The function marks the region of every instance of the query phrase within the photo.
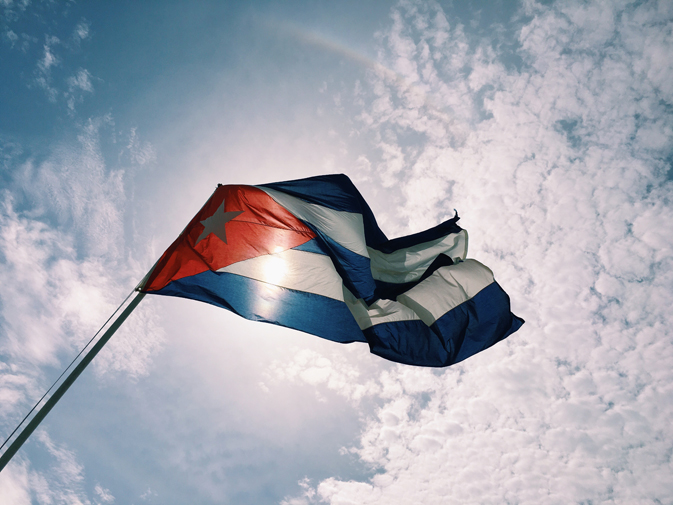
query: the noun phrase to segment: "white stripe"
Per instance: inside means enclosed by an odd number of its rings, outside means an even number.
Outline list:
[[[218,270],[218,272],[232,273],[278,286],[291,289],[315,294],[343,301],[342,281],[335,269],[330,258],[325,255],[291,249],[274,254],[264,255],[238,262]]]
[[[440,268],[427,278],[411,289],[397,297],[398,301],[411,309],[429,326],[447,312],[473,297],[494,281],[492,271],[477,261],[469,259],[458,264]]]
[[[298,218],[313,225],[332,239],[347,249],[364,257],[368,257],[368,252],[365,241],[363,218],[361,214],[334,210],[316,204],[312,204],[282,192],[258,186],[278,203]]]
[[[369,256],[371,260],[371,268],[374,279],[394,283],[402,283],[409,282],[419,279],[438,255],[442,253],[455,260],[465,260],[467,252],[467,230],[462,230],[458,233],[452,234],[427,242],[386,254],[369,247]]]
[[[401,321],[419,320],[420,318],[412,309],[400,303],[390,300],[378,300],[368,307],[362,299],[357,299],[345,286],[343,289],[344,296],[344,300],[359,326],[363,330],[372,326],[383,323]]]

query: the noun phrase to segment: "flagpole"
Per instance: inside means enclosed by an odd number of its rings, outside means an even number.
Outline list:
[[[0,473],[11,459],[50,411],[89,364],[136,307],[144,297],[145,293],[138,291],[134,298],[98,341],[82,359],[53,394],[40,409],[7,449],[0,457]],[[143,284],[142,281],[139,286]]]

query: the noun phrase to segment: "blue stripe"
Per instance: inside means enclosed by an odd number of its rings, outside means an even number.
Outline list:
[[[231,311],[249,320],[265,322],[299,330],[336,342],[347,343],[356,341],[365,342],[364,336],[344,302],[309,293],[283,288],[230,273],[206,271],[200,274],[173,281],[161,290],[151,292],[155,294],[181,297],[206,302]]]
[[[459,362],[489,347],[502,340],[519,329],[524,321],[511,313],[509,299],[507,295],[497,283],[493,282],[472,298],[443,315],[430,328],[421,321],[408,321],[384,323],[365,329],[364,333],[369,343],[371,352],[385,358],[396,362],[413,365],[435,367],[448,366]]]
[[[347,176],[343,174],[333,174],[311,177],[303,179],[272,183],[260,185],[260,187],[266,187],[277,190],[296,197],[307,202],[320,205],[335,210],[356,213],[361,213],[364,200],[358,191]]]
[[[440,317],[431,327],[435,333],[446,335],[456,335],[456,352],[454,363],[462,361],[502,340],[519,329],[523,325],[524,321],[510,312],[510,298],[495,281],[472,298]]]
[[[445,342],[420,320],[412,320],[383,323],[367,328],[363,332],[369,344],[370,352],[389,360],[399,363],[422,366],[440,367],[452,363],[453,350],[450,339]]]
[[[363,218],[366,244],[372,248],[386,243],[388,239],[379,227],[373,214],[367,203],[348,177],[343,174],[332,174],[303,179],[259,185],[283,192],[307,202],[320,205],[335,210],[361,214]]]
[[[376,284],[372,276],[370,259],[353,252],[339,244],[310,224],[306,223],[317,235],[318,242],[328,253],[331,258],[337,272],[341,277],[345,287],[357,298],[363,299],[366,303],[371,304],[377,299],[375,294],[376,288]]]
[[[485,288],[473,298],[448,312],[429,327],[419,320],[382,323],[361,331],[344,303],[327,297],[279,287],[233,274],[208,271],[197,275],[174,281],[154,294],[180,297],[202,301],[224,308],[251,320],[265,322],[299,330],[339,343],[368,342],[372,353],[396,362],[419,366],[440,367],[452,365],[494,345],[519,329],[524,321],[510,312],[508,295],[495,282]]]

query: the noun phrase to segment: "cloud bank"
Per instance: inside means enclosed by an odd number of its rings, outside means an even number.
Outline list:
[[[673,52],[673,7],[668,2],[563,2],[548,6],[525,1],[510,35],[470,36],[435,3],[402,1],[392,12],[392,26],[380,34],[379,62],[402,78],[374,69],[361,95],[360,134],[370,136],[378,149],[358,164],[400,204],[386,221],[395,224],[398,234],[428,228],[458,210],[471,238],[470,256],[489,264],[513,299],[513,310],[529,322],[520,333],[488,351],[441,373],[395,368],[380,378],[381,389],[393,392],[368,423],[353,451],[379,473],[366,483],[329,478],[285,500],[289,503],[656,503],[672,502],[673,355],[670,307],[673,302],[673,190],[670,159],[673,148],[673,68],[665,57]],[[303,370],[289,367],[289,376],[309,381],[334,380],[312,360]]]

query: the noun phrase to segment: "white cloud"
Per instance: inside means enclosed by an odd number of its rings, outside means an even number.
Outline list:
[[[87,497],[84,488],[84,473],[83,469],[72,452],[55,443],[44,430],[37,430],[33,437],[49,454],[50,463],[45,469],[37,470],[20,457],[16,457],[3,471],[0,475],[0,500],[4,503],[15,505],[27,505],[33,503],[61,505],[90,505],[91,501]],[[103,501],[98,503],[111,503],[114,501],[105,498],[112,497],[107,491],[97,485],[96,492]],[[99,494],[99,488],[104,494]]]
[[[0,501],[3,503],[17,505],[30,505],[31,503],[27,466],[25,463],[12,463],[6,467],[0,475]]]
[[[527,20],[518,29],[521,69],[508,69],[488,39],[473,40],[434,3],[405,1],[393,10],[392,26],[381,35],[380,63],[402,75],[393,80],[384,72],[371,72],[369,103],[361,115],[363,128],[380,151],[366,158],[373,170],[365,176],[379,181],[403,206],[394,208],[400,233],[418,231],[448,217],[456,206],[471,237],[471,256],[488,263],[512,298],[514,311],[528,320],[525,327],[505,342],[440,374],[394,366],[375,381],[385,402],[364,429],[355,453],[379,472],[368,483],[328,478],[311,488],[327,503],[580,503],[670,502],[673,498],[671,451],[673,406],[673,360],[670,307],[673,302],[673,206],[673,184],[666,180],[666,159],[673,149],[670,84],[672,68],[663,57],[673,51],[670,9],[661,3],[564,2],[548,6],[527,2]],[[326,385],[339,368],[314,357],[290,366],[285,378]],[[421,379],[422,387],[412,394],[411,382]],[[421,90],[429,99],[420,100],[415,90]]]
[[[83,102],[85,93],[93,93],[94,91],[93,85],[91,81],[91,75],[87,69],[79,69],[75,75],[70,76],[67,80],[68,89],[64,93],[64,95],[70,114],[74,114],[77,103]]]
[[[113,503],[115,499],[108,489],[103,488],[99,483],[94,487],[94,491],[98,497],[101,503]]]
[[[90,121],[83,129],[75,146],[62,145],[46,160],[38,164],[29,159],[18,172],[16,181],[27,201],[21,204],[23,212],[15,211],[16,203],[5,195],[0,246],[3,260],[0,265],[5,277],[16,281],[4,285],[2,295],[4,326],[8,333],[2,347],[13,356],[35,364],[53,363],[56,351],[65,344],[65,334],[77,336],[74,344],[80,345],[89,338],[142,276],[140,266],[125,258],[123,172],[108,170],[102,157],[99,144],[99,131],[110,119]],[[141,307],[96,362],[100,370],[116,370],[125,371],[135,376],[144,374],[150,357],[160,341],[151,313]]]
[[[90,93],[93,92],[93,86],[91,82],[91,76],[87,69],[79,69],[77,73],[69,78],[68,81],[70,91],[77,89]]]
[[[292,497],[287,497],[283,499],[280,503],[280,505],[308,505],[316,503],[316,493],[315,488],[311,487],[310,480],[306,477],[298,482],[299,486],[302,488],[302,492],[300,496]]]
[[[151,143],[139,139],[136,128],[131,128],[129,135],[127,147],[121,153],[130,157],[131,162],[140,166],[151,165],[156,161],[156,151]]]
[[[90,26],[88,22],[82,20],[75,28],[73,34],[73,38],[78,42],[85,39],[89,37],[90,33]]]
[[[44,44],[42,57],[38,60],[35,74],[34,83],[45,91],[50,102],[56,103],[60,92],[53,86],[52,69],[61,63],[61,59],[53,52],[53,47],[61,43],[56,36],[46,35]]]
[[[38,61],[38,67],[41,72],[47,74],[50,70],[50,69],[59,63],[59,59],[55,56],[52,50],[53,46],[60,43],[60,41],[57,37],[47,35],[45,43],[43,46],[43,54],[42,59]]]
[[[14,2],[14,0],[0,0],[0,7],[4,8],[3,14],[6,19],[10,21],[15,20],[19,15],[19,14],[24,12],[30,3],[30,0],[19,0],[18,2]]]
[[[264,377],[265,382],[272,383],[282,380],[307,384],[316,387],[316,394],[320,395],[320,385],[344,397],[356,405],[365,397],[380,394],[383,390],[377,380],[368,379],[362,371],[363,367],[356,364],[359,359],[360,363],[372,360],[370,356],[361,352],[364,350],[362,345],[355,345],[349,349],[353,359],[345,359],[343,355],[336,354],[329,358],[309,349],[295,350],[294,358],[289,361],[274,361],[270,366]],[[262,388],[268,390],[266,384],[262,383]]]
[[[9,40],[12,47],[13,47],[19,37],[18,36],[14,31],[10,30],[6,30],[4,34],[8,40]]]
[[[154,496],[155,497],[159,495],[149,487],[147,490],[140,495],[140,499],[141,499],[145,501],[152,500]]]
[[[68,29],[69,35],[60,38],[53,34],[55,30],[60,32],[60,23],[47,23],[50,29],[44,33],[42,25],[38,33],[28,25],[23,24],[20,31],[18,25],[10,29],[9,26],[23,17],[29,2],[23,1],[16,5],[8,4],[5,9],[6,25],[2,34],[12,48],[17,48],[26,55],[36,56],[30,50],[32,44],[44,39],[38,59],[30,63],[34,68],[32,79],[28,81],[28,87],[42,89],[51,103],[58,104],[65,103],[71,116],[75,113],[76,105],[84,100],[84,93],[93,93],[94,89],[90,72],[83,68],[77,68],[76,58],[81,49],[81,42],[91,37],[89,22],[85,20]],[[34,19],[42,19],[44,8],[47,12],[46,17],[57,19],[63,15],[67,16],[68,7],[54,3],[38,6],[31,11]],[[21,30],[27,30],[34,33],[26,33]]]

